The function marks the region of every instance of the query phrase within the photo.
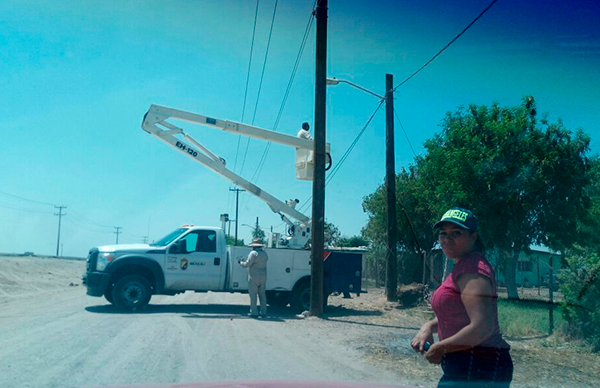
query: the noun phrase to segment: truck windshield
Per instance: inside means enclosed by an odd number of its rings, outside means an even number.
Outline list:
[[[166,236],[162,238],[150,245],[155,246],[165,246],[169,244],[177,238],[187,230],[186,228],[180,228],[170,233]]]

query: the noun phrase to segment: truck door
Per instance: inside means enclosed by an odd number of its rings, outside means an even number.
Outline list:
[[[225,258],[221,257],[223,253],[218,251],[217,236],[216,231],[212,230],[194,230],[187,234],[175,243],[171,248],[167,257],[167,261],[173,265],[173,269],[177,274],[178,281],[173,285],[175,289],[198,290],[219,290],[221,269],[225,262]]]

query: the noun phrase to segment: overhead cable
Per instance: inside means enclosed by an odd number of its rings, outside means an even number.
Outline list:
[[[457,40],[493,6],[498,0],[493,0],[479,15],[456,36],[448,43],[436,54],[427,62],[403,81],[395,87],[394,87],[393,91],[394,91],[416,75],[417,74],[432,62],[440,55],[451,45]]]
[[[263,65],[260,80],[255,106],[251,123],[251,125],[254,125],[258,106],[259,104],[262,87],[266,65],[268,57],[270,45],[276,13],[278,2],[278,0],[276,0],[274,6],[271,24],[269,34]],[[244,168],[247,155],[249,147],[250,139],[248,137],[245,151],[241,169],[240,170],[240,176]]]
[[[316,5],[316,0],[315,2],[304,33],[296,59],[282,102],[279,112],[273,127],[273,131],[277,130],[280,121],[296,75],[300,63],[302,58],[303,54],[314,20],[313,12]],[[250,181],[255,181],[260,175],[264,166],[269,151],[271,146],[271,142],[268,142],[262,155],[256,170]]]
[[[55,204],[46,202],[38,201],[26,198],[12,194],[2,191],[0,191],[0,194],[17,199],[29,202],[34,203],[51,206],[55,206]]]
[[[249,59],[247,74],[244,97],[243,108],[242,114],[240,122],[244,121],[245,112],[249,82],[253,51],[255,36],[257,20],[258,11],[259,7],[259,0],[257,0],[255,14],[253,29],[251,44]],[[233,171],[236,171],[240,145],[241,139],[241,135],[238,135],[238,140],[237,144],[234,164]],[[229,208],[230,198],[230,193],[228,193],[228,201],[227,208]]]
[[[417,156],[413,147],[407,134],[401,122],[397,113],[396,109],[394,109],[394,113],[397,120],[405,136],[410,148],[412,152],[415,157]]]

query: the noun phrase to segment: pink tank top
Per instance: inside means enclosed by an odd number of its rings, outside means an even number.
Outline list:
[[[491,300],[493,307],[494,332],[491,336],[478,346],[509,348],[509,345],[503,339],[499,329],[498,320],[496,281],[494,271],[491,265],[480,252],[472,252],[457,263],[454,267],[451,273],[436,290],[433,295],[431,305],[438,319],[438,335],[440,340],[453,336],[455,334],[471,322],[461,299],[460,290],[455,282],[461,274],[472,273],[477,273],[491,280],[493,293]]]

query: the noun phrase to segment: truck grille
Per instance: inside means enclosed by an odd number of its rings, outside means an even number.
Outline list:
[[[94,248],[90,250],[89,254],[86,261],[86,271],[89,272],[95,270],[98,253],[98,250]]]

